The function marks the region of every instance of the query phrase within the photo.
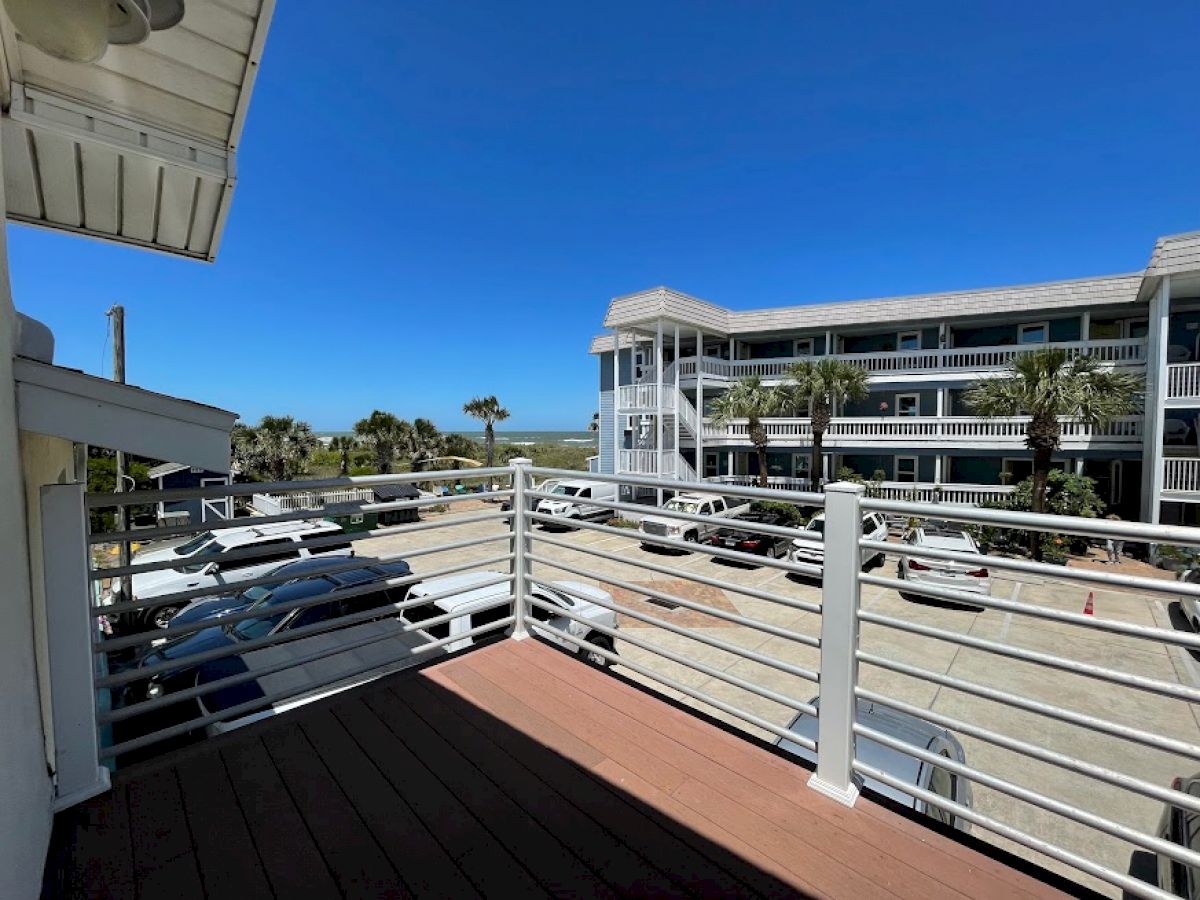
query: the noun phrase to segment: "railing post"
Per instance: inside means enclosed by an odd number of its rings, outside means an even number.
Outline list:
[[[98,627],[92,615],[86,514],[83,484],[44,485],[40,490],[45,602],[55,754],[55,810],[64,809],[109,789],[109,770],[99,764],[99,741],[96,704],[94,639]]]
[[[527,467],[533,464],[531,459],[520,457],[509,460],[513,470],[512,482],[514,492],[512,506],[513,557],[511,568],[513,576],[512,588],[514,597],[514,621],[509,636],[517,641],[530,637],[525,622],[528,595],[527,580],[530,545],[529,532],[531,525],[528,515],[532,498],[527,498],[526,490],[531,487],[531,477]]]
[[[809,786],[847,806],[853,806],[860,790],[852,768],[855,750],[854,726],[856,706],[855,690],[858,674],[857,656],[859,628],[861,538],[862,522],[860,504],[864,486],[847,482],[838,482],[825,486],[824,558],[822,596],[817,768],[808,782]]]

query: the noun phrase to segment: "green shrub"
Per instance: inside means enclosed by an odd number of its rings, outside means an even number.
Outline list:
[[[750,505],[753,512],[768,512],[780,515],[785,526],[801,528],[806,525],[813,515],[811,508],[797,504],[775,501],[755,501]]]
[[[611,527],[630,529],[638,529],[638,523],[632,520],[619,517],[615,517],[608,520],[607,525]]]

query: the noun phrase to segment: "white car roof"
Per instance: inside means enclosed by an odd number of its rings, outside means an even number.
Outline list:
[[[461,592],[432,601],[438,608],[447,612],[456,611],[467,605],[480,604],[510,592],[509,583],[505,582],[481,586],[481,583],[506,574],[498,571],[483,571],[456,574],[427,580],[413,585],[410,591],[410,597],[416,599],[425,596],[455,591]]]
[[[268,523],[261,525],[251,525],[241,528],[226,529],[214,532],[214,536],[225,548],[254,543],[258,540],[303,533],[318,532],[336,532],[342,529],[336,523],[320,520],[302,520],[293,522]]]
[[[556,486],[569,486],[578,488],[602,486],[608,483],[604,482],[584,479],[570,479],[566,480],[560,479],[556,481]]]
[[[718,499],[723,499],[722,495],[718,494],[701,493],[693,492],[678,493],[673,499],[691,502],[699,502]]]

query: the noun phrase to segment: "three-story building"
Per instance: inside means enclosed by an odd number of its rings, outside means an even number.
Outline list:
[[[1141,412],[1096,428],[1067,419],[1055,465],[1093,477],[1104,500],[1123,517],[1166,522],[1195,521],[1200,487],[1200,232],[1160,238],[1144,272],[1020,286],[746,311],[730,310],[664,287],[619,297],[611,302],[604,323],[609,332],[592,340],[591,352],[600,360],[600,445],[596,466],[601,472],[666,475],[687,481],[750,481],[760,474],[746,421],[716,425],[709,416],[712,402],[737,379],[757,374],[768,384],[783,384],[789,366],[798,360],[829,356],[853,362],[868,371],[869,398],[838,404],[824,439],[822,480],[848,469],[879,485],[884,494],[977,503],[1007,492],[1032,471],[1031,455],[1025,446],[1026,417],[982,418],[969,407],[964,394],[974,382],[1003,374],[1017,355],[1054,346],[1144,375],[1146,390]],[[805,416],[764,419],[769,438],[768,475],[773,486],[809,487],[812,429]]]

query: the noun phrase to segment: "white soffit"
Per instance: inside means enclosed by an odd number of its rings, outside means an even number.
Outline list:
[[[226,474],[230,468],[230,433],[237,418],[236,413],[100,378],[74,370],[22,358],[14,359],[19,429],[110,449],[121,450],[156,459],[165,459]]]
[[[236,153],[275,0],[188,0],[184,21],[171,29],[155,32],[141,45],[111,46],[97,63],[73,63],[53,58],[21,39],[0,10],[0,30],[8,79],[3,86],[8,113],[0,123],[9,219],[210,261],[214,260],[236,182]]]

